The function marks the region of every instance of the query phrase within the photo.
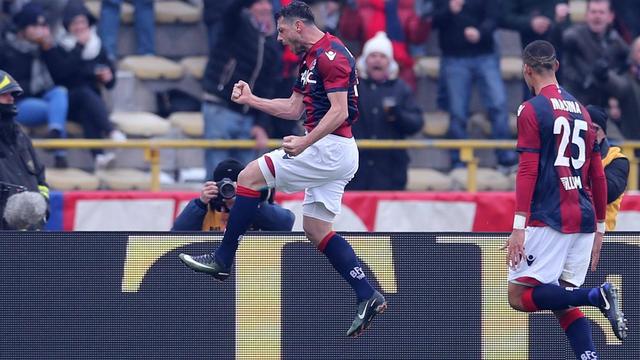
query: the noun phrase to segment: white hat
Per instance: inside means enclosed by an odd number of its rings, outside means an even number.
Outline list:
[[[376,35],[367,41],[364,46],[362,56],[366,58],[368,56],[372,53],[377,52],[381,53],[388,57],[389,59],[393,59],[393,49],[392,44],[385,32],[381,31],[376,33]]]
[[[393,56],[393,49],[392,44],[385,32],[381,31],[376,33],[377,34],[365,43],[361,57],[358,60],[357,66],[361,77],[367,78],[365,61],[369,55],[375,52],[384,54],[390,61],[389,72],[389,77],[392,79],[396,78],[398,73],[398,65]]]

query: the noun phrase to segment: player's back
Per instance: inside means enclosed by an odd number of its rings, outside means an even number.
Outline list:
[[[527,151],[540,152],[538,174],[531,207],[530,226],[548,226],[565,233],[587,233],[595,231],[595,214],[591,191],[591,181],[589,174],[592,154],[598,151],[595,134],[588,112],[573,96],[557,85],[549,85],[542,89],[539,95],[526,102],[519,110],[518,125],[519,129],[518,142],[518,151]]]

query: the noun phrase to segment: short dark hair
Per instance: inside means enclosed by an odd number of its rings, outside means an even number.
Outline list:
[[[291,20],[296,18],[301,19],[304,23],[311,24],[315,23],[315,19],[313,14],[309,5],[304,2],[295,0],[288,5],[284,7],[276,14],[275,18],[278,19],[282,18],[287,20]]]
[[[554,71],[557,59],[555,50],[552,44],[547,41],[541,40],[536,40],[527,45],[523,51],[522,59],[523,63],[531,67],[535,72],[540,73],[547,71]]]
[[[587,3],[587,7],[592,3],[597,3],[606,2],[608,5],[609,10],[611,11],[613,10],[612,7],[611,0],[588,0]]]

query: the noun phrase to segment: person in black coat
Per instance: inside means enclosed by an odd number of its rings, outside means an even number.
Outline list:
[[[233,2],[227,9],[222,19],[221,32],[209,57],[202,80],[203,96],[204,138],[209,139],[248,139],[255,138],[258,143],[258,148],[265,148],[268,137],[266,131],[269,121],[268,115],[231,101],[231,95],[234,84],[241,80],[246,80],[256,95],[265,98],[273,97],[274,88],[280,73],[281,49],[275,38],[275,21],[270,0],[239,0]],[[210,149],[205,151],[206,173],[211,173],[217,164],[231,156],[245,165],[256,157],[255,151],[243,150]]]
[[[365,44],[362,55],[358,61],[358,72],[360,76],[359,92],[360,116],[359,120],[353,124],[352,130],[354,135],[357,139],[403,139],[419,131],[423,125],[422,114],[415,101],[409,86],[402,80],[397,78],[398,70],[398,65],[393,58],[392,44],[384,32],[379,32]],[[359,169],[355,176],[347,186],[347,190],[404,190],[406,186],[409,157],[406,150],[386,150],[360,150]]]
[[[109,113],[101,94],[102,88],[112,89],[115,84],[115,67],[96,32],[95,26],[96,20],[84,5],[83,1],[73,0],[66,5],[63,16],[63,24],[66,32],[59,42],[61,50],[65,55],[67,71],[62,72],[57,76],[60,83],[67,87],[69,92],[70,118],[74,121],[82,124],[85,137],[90,139],[111,138],[117,140],[122,140],[126,137],[112,125],[109,119]],[[96,168],[106,167],[115,158],[112,152],[105,153],[100,149],[92,149],[96,162]]]

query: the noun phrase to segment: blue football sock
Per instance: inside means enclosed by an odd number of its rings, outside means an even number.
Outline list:
[[[563,315],[559,320],[561,327],[563,328],[577,359],[596,359],[597,357],[594,344],[592,339],[592,335],[589,321],[585,318],[583,314],[579,309],[575,308]]]
[[[599,288],[584,289],[576,288],[567,288],[551,284],[543,284],[533,288],[532,295],[533,302],[539,310],[560,310],[568,308],[572,306],[600,306],[600,299]]]
[[[323,252],[338,273],[346,280],[356,293],[358,302],[371,298],[374,292],[374,290],[367,280],[365,275],[359,263],[356,255],[349,243],[341,236],[332,232],[325,237],[319,246],[319,250]]]
[[[217,261],[221,263],[224,267],[228,268],[232,265],[239,242],[239,238],[249,229],[257,212],[258,206],[260,199],[260,193],[261,192],[240,186],[238,186],[235,202],[230,212],[228,221],[224,235],[221,243],[215,252],[215,257]]]

